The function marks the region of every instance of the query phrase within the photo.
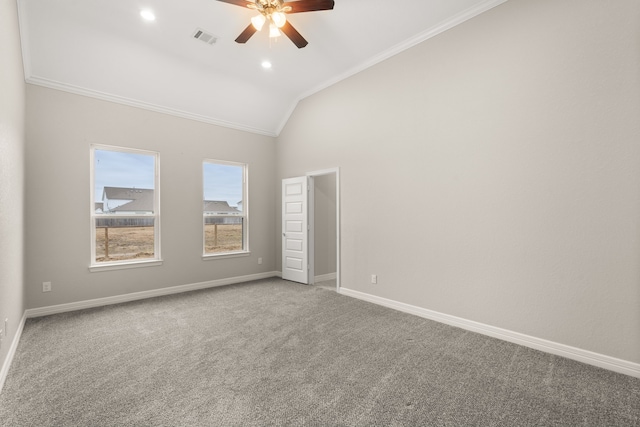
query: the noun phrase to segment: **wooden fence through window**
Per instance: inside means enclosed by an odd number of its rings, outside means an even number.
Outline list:
[[[129,217],[125,218],[109,217],[107,218],[96,218],[96,229],[103,228],[104,230],[105,243],[104,254],[105,259],[109,259],[109,228],[149,227],[153,227],[155,222],[155,218],[143,217],[145,218],[133,218]],[[204,216],[204,223],[208,225],[214,224],[214,247],[218,245],[218,225],[239,225],[243,223],[243,217],[231,217],[209,216]]]
[[[120,228],[143,227],[153,227],[155,223],[155,218],[146,217],[140,218],[133,218],[129,217],[125,218],[109,217],[107,218],[96,218],[96,229],[100,228],[104,229],[105,244],[104,245],[104,255],[105,259],[109,259],[109,228]]]

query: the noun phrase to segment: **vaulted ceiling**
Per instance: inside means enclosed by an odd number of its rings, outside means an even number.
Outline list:
[[[256,13],[250,9],[214,0],[18,0],[25,72],[27,82],[271,136],[279,134],[299,100],[502,3],[507,0],[335,0],[334,10],[290,14],[287,19],[310,43],[300,50],[284,36],[270,40],[265,28],[243,45],[234,41]],[[216,37],[215,43],[209,44],[192,36],[199,30]],[[146,22],[139,13],[146,8],[154,12],[156,20]],[[269,70],[260,65],[267,60],[273,65]]]

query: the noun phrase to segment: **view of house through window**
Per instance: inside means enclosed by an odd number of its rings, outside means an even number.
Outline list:
[[[158,225],[157,176],[158,153],[107,147],[92,147],[93,194],[92,207],[92,240],[93,264],[150,259],[159,259]]]
[[[212,160],[203,162],[203,190],[204,254],[220,254],[247,251],[246,178],[246,165]]]

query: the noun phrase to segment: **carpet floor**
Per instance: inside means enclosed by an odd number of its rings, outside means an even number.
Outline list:
[[[0,399],[0,426],[418,426],[640,426],[640,380],[347,297],[323,287],[300,285],[274,278],[258,281],[67,313],[28,319]]]

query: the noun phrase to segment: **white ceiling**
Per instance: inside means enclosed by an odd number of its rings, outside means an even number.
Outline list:
[[[506,1],[496,0],[335,0],[334,10],[289,14],[287,19],[310,43],[300,50],[284,36],[271,43],[264,28],[243,45],[233,42],[257,12],[214,0],[18,0],[26,78],[27,82],[91,96],[257,133],[275,136],[280,132],[299,100]],[[192,38],[197,29],[201,29],[218,37],[214,46]],[[142,9],[151,9],[158,18],[152,22],[144,21],[139,14]],[[267,71],[261,67],[262,60],[269,60],[274,66]]]

